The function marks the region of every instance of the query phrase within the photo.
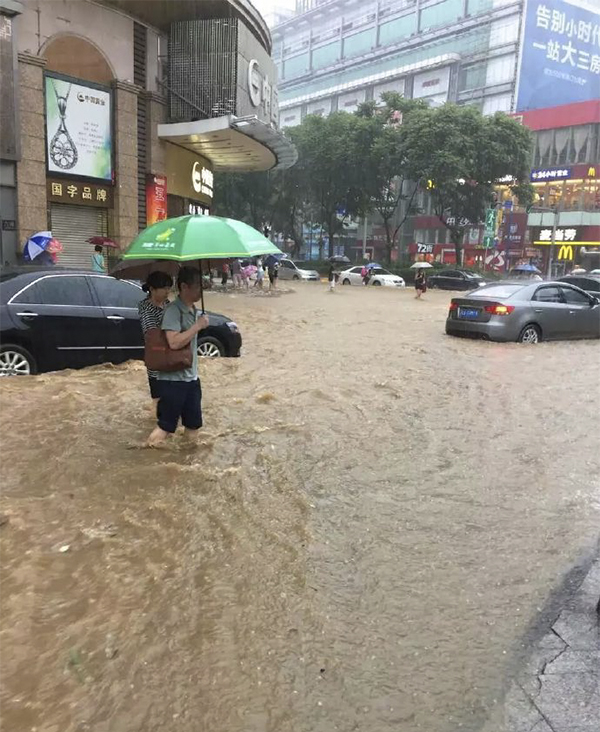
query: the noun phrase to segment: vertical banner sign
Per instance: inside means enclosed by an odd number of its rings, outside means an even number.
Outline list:
[[[47,163],[49,173],[84,177],[112,181],[113,168],[112,163],[112,97],[110,89],[94,86],[58,76],[45,74],[45,88]]]
[[[499,233],[499,237],[502,249],[506,250],[518,248],[522,248],[527,228],[527,213],[519,212],[512,212],[510,218],[507,217]]]
[[[589,2],[585,8],[567,0],[528,0],[524,30],[516,111],[524,111],[600,99],[600,2]],[[595,4],[598,9],[591,9]]]
[[[167,180],[166,176],[148,174],[146,180],[146,196],[147,218],[147,226],[154,224],[167,218]]]
[[[491,247],[494,245],[494,241],[496,229],[496,222],[497,216],[496,209],[491,208],[486,210],[485,227],[483,240],[483,244],[486,249]]]

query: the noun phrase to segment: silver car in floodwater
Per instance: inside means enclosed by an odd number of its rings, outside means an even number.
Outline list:
[[[319,273],[315,270],[310,270],[299,268],[296,263],[288,259],[281,259],[278,273],[278,277],[283,280],[293,280],[316,281],[320,281]]]
[[[504,282],[487,285],[467,294],[452,299],[446,323],[446,333],[455,336],[476,337],[496,341],[530,343],[537,343],[543,340],[590,338],[600,338],[600,300],[575,287],[562,282],[547,282],[521,283]]]

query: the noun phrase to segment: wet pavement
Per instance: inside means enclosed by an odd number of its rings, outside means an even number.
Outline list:
[[[208,306],[237,320],[244,336],[244,358],[201,363],[206,425],[196,445],[177,440],[161,451],[140,447],[152,426],[144,368],[136,364],[2,381],[2,527],[2,710],[4,727],[15,732],[118,732],[180,730],[184,732],[449,732],[479,730],[500,703],[508,680],[522,661],[522,638],[565,572],[595,545],[600,515],[597,397],[600,380],[599,342],[541,344],[535,347],[457,340],[442,335],[449,294],[434,292],[417,302],[408,290],[340,288],[333,294],[317,283],[277,297],[210,294]]]

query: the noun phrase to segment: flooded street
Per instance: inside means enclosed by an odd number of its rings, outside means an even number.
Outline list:
[[[340,288],[332,296],[323,285],[307,285],[275,298],[209,294],[207,307],[236,319],[244,338],[244,358],[200,362],[206,425],[196,445],[177,439],[164,450],[140,448],[153,424],[142,363],[2,381],[0,387],[2,426],[2,567],[2,728],[14,732],[451,732],[480,729],[502,691],[524,634],[564,572],[596,542],[600,517],[598,410],[600,347],[599,342],[552,343],[531,347],[451,339],[442,333],[450,294],[432,291],[423,302],[389,288]]]

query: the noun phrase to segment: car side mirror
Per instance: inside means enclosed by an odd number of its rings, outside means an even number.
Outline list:
[[[591,305],[592,308],[597,306],[600,305],[600,300],[598,297],[592,296],[592,300]]]

